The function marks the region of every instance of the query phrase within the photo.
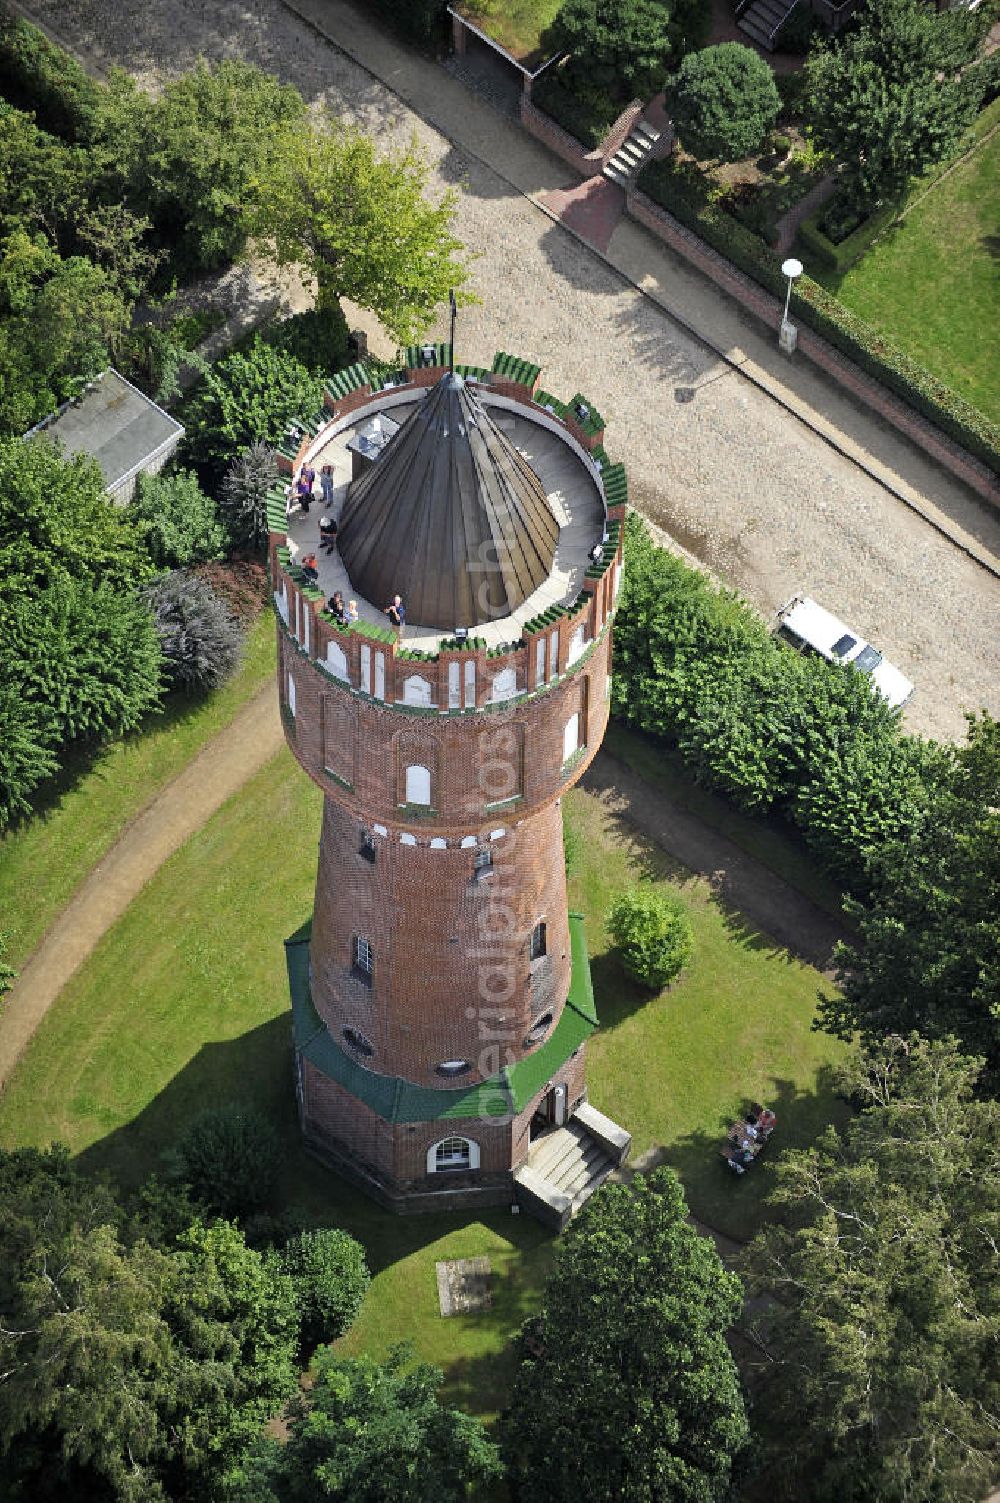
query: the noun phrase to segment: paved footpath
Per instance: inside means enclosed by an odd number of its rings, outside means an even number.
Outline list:
[[[33,954],[5,999],[0,1024],[0,1090],[46,1012],[93,948],[169,856],[204,825],[211,815],[285,745],[274,686],[269,681],[225,729],[218,733],[171,783],[151,802],[83,882]]]
[[[118,63],[153,89],[201,57],[242,57],[296,83],[305,96],[356,122],[389,151],[416,137],[429,161],[432,186],[457,188],[456,231],[475,255],[471,283],[482,302],[460,316],[459,351],[474,361],[502,348],[540,361],[547,389],[568,397],[579,389],[593,398],[607,419],[607,448],[628,465],[634,504],[766,614],[801,587],[867,633],[919,686],[906,718],[910,729],[951,738],[963,734],[963,708],[984,705],[1000,713],[1000,589],[995,578],[904,502],[919,508],[962,542],[1000,565],[1000,517],[807,362],[780,356],[767,333],[638,225],[623,218],[602,255],[556,221],[541,199],[578,181],[562,162],[442,68],[401,45],[344,0],[178,0],[169,6],[129,0],[31,0],[29,11],[96,68]]]

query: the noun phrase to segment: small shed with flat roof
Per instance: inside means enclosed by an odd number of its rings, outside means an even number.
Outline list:
[[[132,498],[139,473],[155,474],[163,467],[184,434],[183,426],[111,367],[86,385],[80,396],[68,402],[25,434],[25,438],[43,435],[57,439],[67,455],[86,454],[96,459],[104,475],[107,495],[123,505]]]

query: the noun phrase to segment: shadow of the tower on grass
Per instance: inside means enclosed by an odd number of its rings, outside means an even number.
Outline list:
[[[270,1209],[275,1214],[294,1206],[313,1224],[343,1227],[363,1243],[373,1276],[446,1236],[457,1246],[463,1229],[486,1225],[522,1252],[531,1252],[549,1239],[549,1233],[525,1216],[512,1217],[508,1209],[399,1216],[385,1210],[306,1152],[301,1140],[295,1102],[290,1014],[284,1014],[234,1039],[205,1044],[157,1096],[129,1123],[117,1128],[79,1155],[76,1163],[86,1172],[106,1172],[125,1189],[134,1189],[151,1174],[162,1170],[163,1157],[176,1143],[194,1117],[208,1108],[235,1102],[252,1107],[266,1116],[278,1132],[282,1148],[282,1170]],[[449,1250],[441,1256],[463,1256],[462,1250]],[[503,1299],[515,1298],[513,1290],[504,1292]]]

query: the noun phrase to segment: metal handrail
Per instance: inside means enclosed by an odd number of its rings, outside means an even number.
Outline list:
[[[784,26],[787,22],[800,2],[800,0],[793,0],[793,2],[779,22],[775,26],[769,34],[768,39],[768,44],[773,43],[778,33]]]

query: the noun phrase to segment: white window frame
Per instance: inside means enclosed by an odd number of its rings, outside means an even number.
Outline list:
[[[431,773],[429,768],[421,764],[411,764],[406,767],[405,774],[405,804],[431,807]]]
[[[580,737],[581,719],[580,711],[576,711],[569,719],[564,726],[563,746],[563,766],[573,758],[581,747]]]
[[[450,1135],[429,1146],[427,1151],[426,1162],[428,1174],[478,1169],[480,1165],[480,1147],[476,1141],[459,1135]],[[444,1150],[442,1163],[438,1163],[438,1150]],[[465,1152],[460,1153],[456,1145],[463,1144]]]
[[[370,981],[373,977],[373,951],[370,941],[364,936],[354,935],[352,946],[353,952],[352,961],[354,968],[363,973]]]

